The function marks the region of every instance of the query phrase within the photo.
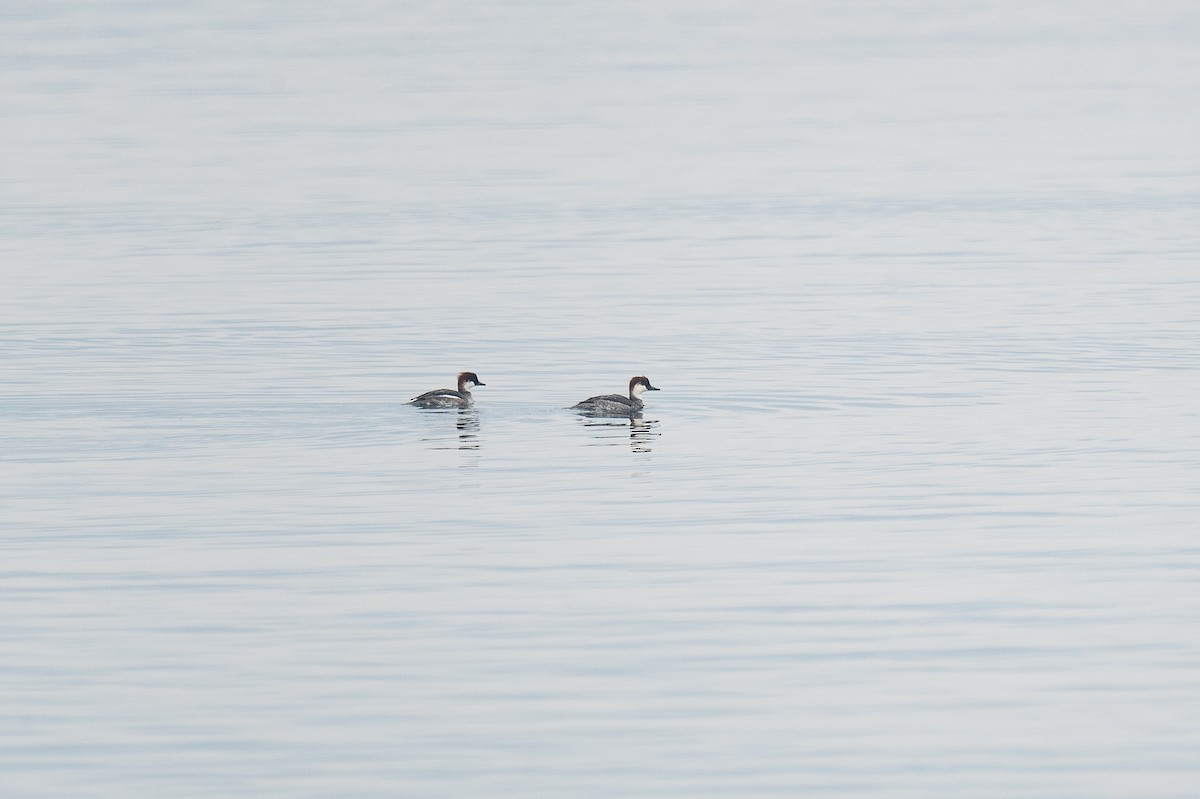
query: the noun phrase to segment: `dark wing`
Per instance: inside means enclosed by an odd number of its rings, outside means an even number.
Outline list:
[[[618,394],[610,394],[608,395],[602,395],[589,398],[577,404],[574,408],[586,408],[600,402],[610,402],[619,403],[631,407],[633,404],[629,398]]]

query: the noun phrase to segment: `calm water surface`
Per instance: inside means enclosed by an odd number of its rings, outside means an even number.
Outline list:
[[[1200,209],[1200,12],[1189,2],[1110,3],[1081,17],[1075,3],[631,4],[208,3],[11,3],[2,10],[0,316],[0,783],[9,797],[1193,797],[1200,778]],[[640,421],[582,419],[563,409],[586,396],[622,390],[633,373],[658,385]],[[421,412],[402,403],[469,368],[485,381],[470,412]]]

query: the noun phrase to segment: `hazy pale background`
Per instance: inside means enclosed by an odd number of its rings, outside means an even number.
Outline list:
[[[4,797],[996,797],[1192,799],[1200,772],[1200,5],[1180,2],[342,2],[9,2],[0,7],[0,785]],[[592,424],[562,409],[587,395],[620,390],[638,372],[658,385],[643,423]],[[401,404],[468,368],[484,379],[474,413],[424,413]]]

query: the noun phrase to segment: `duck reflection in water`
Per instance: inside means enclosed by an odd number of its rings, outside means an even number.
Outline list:
[[[628,442],[632,452],[651,453],[653,440],[662,434],[653,429],[659,425],[659,420],[646,420],[639,414],[621,418],[610,418],[586,416],[581,419],[583,425],[592,429],[593,437],[606,444],[616,445],[625,440],[624,430],[628,430]]]
[[[458,450],[474,450],[479,449],[480,445],[479,431],[480,425],[478,412],[472,409],[463,409],[458,412],[456,424],[459,441]]]
[[[473,408],[466,408],[458,410],[442,409],[431,412],[431,415],[448,416],[453,415],[455,419],[456,440],[450,438],[443,434],[426,437],[422,440],[430,443],[432,449],[443,449],[476,450],[480,449],[480,420],[478,411]]]

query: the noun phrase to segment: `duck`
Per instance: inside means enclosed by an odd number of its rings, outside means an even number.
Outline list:
[[[648,391],[658,391],[645,376],[634,376],[629,380],[628,396],[613,394],[594,396],[580,402],[570,408],[590,415],[621,416],[631,416],[640,413],[644,406],[641,396]]]
[[[475,404],[470,390],[475,387],[487,385],[480,380],[476,373],[465,371],[459,374],[457,378],[457,390],[451,389],[438,389],[426,392],[410,400],[407,404],[424,409],[439,409],[468,408]]]

